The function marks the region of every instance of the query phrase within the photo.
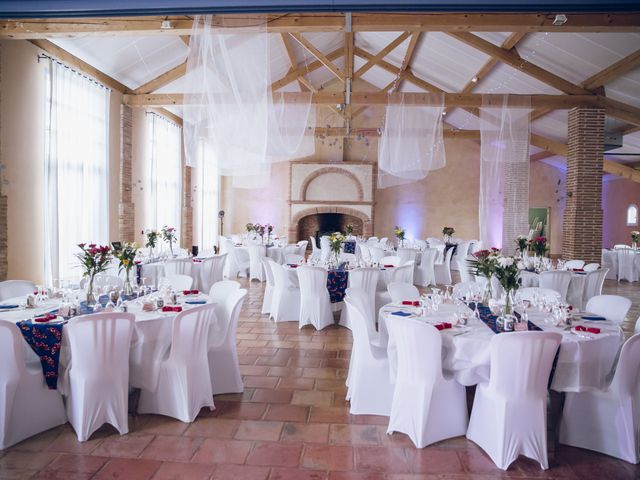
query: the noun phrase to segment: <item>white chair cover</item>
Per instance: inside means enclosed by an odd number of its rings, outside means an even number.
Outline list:
[[[128,416],[129,353],[135,318],[133,314],[125,313],[99,313],[72,318],[65,327],[65,334],[69,341],[72,363],[59,382],[67,397],[66,408],[69,421],[76,432],[79,441],[84,443],[103,423],[108,423],[115,427],[121,435],[128,433]]]
[[[551,289],[556,291],[560,294],[562,302],[566,302],[568,288],[572,277],[572,273],[567,271],[557,271],[545,271],[540,273],[539,280],[539,287]]]
[[[224,267],[228,254],[214,255],[203,260],[200,266],[200,276],[198,288],[204,292],[208,292],[215,283],[223,280]]]
[[[209,333],[208,362],[213,395],[228,393],[238,393],[243,392],[244,388],[240,372],[236,343],[236,335],[238,319],[248,291],[244,289],[238,289],[231,292],[226,298],[221,308],[216,309],[217,320],[212,326]]]
[[[444,243],[441,239],[434,237],[428,237],[426,240],[430,248],[434,248],[437,245],[444,245]]]
[[[400,261],[399,265],[403,265],[411,260],[415,263],[418,251],[414,249],[404,248],[399,248],[397,251],[397,256],[399,257]]]
[[[435,285],[435,275],[434,266],[438,254],[438,250],[434,248],[428,248],[422,252],[420,263],[415,267],[414,280],[416,285],[423,286]]]
[[[176,274],[185,275],[191,275],[192,267],[192,262],[190,258],[180,258],[167,261],[164,266],[165,272],[165,276]]]
[[[179,313],[172,321],[172,334],[171,345],[168,357],[161,362],[156,391],[141,390],[138,406],[138,413],[150,413],[169,416],[187,423],[193,422],[203,406],[214,410],[213,396],[210,379],[209,363],[207,359],[207,343],[209,330],[216,317],[214,305],[210,304],[195,307]]]
[[[297,247],[295,253],[303,257],[303,259],[306,255],[306,253],[307,247],[309,242],[307,240],[303,240],[296,243]]]
[[[455,254],[452,255],[451,266],[451,270],[455,270],[457,271],[466,266],[466,260],[469,253],[469,249],[471,245],[471,241],[464,241],[457,245]]]
[[[579,269],[583,269],[585,262],[581,260],[569,260],[564,264],[564,268],[567,270]]]
[[[32,282],[24,280],[7,280],[0,283],[0,301],[4,301],[6,299],[29,295],[29,294],[33,294],[37,286]]]
[[[453,248],[450,248],[447,252],[442,263],[435,263],[434,268],[435,280],[435,284],[448,285],[452,283],[451,271],[450,266],[453,253]]]
[[[25,342],[17,326],[11,322],[0,321],[0,451],[41,432],[65,423],[67,421],[62,398],[58,390],[50,390],[45,383],[43,373],[39,364],[27,365],[24,359]],[[18,292],[18,287],[12,292]]]
[[[599,295],[591,298],[586,304],[585,311],[605,317],[606,319],[619,324],[623,323],[632,304],[631,300],[625,297],[614,295]]]
[[[161,281],[161,283],[165,282],[169,284],[173,289],[178,291],[191,289],[193,283],[193,279],[190,275],[174,274],[166,275]]]
[[[345,303],[351,323],[353,335],[353,345],[348,386],[347,399],[350,399],[350,414],[390,415],[393,387],[389,380],[389,363],[386,348],[376,345],[377,335],[374,325],[366,320],[370,315],[368,305],[369,299],[368,294],[362,290],[348,288]]]
[[[356,256],[360,258],[365,262],[368,263],[372,261],[371,253],[370,249],[367,245],[363,243],[364,244],[357,244],[356,247]]]
[[[391,412],[387,433],[398,431],[407,434],[417,448],[421,448],[444,439],[460,436],[466,433],[468,420],[465,388],[455,380],[445,379],[442,372],[442,342],[441,335],[436,328],[426,323],[410,319],[399,318],[387,322],[389,335],[397,347],[397,373],[395,381]]]
[[[604,281],[608,273],[608,269],[597,270],[589,271],[585,276],[582,299],[581,309],[586,311],[586,304],[592,297],[601,295]]]
[[[386,256],[386,252],[383,248],[376,246],[369,246],[369,248],[371,255],[371,261],[377,263],[382,264],[381,259]]]
[[[316,243],[315,238],[310,236],[310,243],[312,247],[312,252],[311,259],[316,260],[320,260],[321,258],[321,250],[317,247]]]
[[[300,313],[300,290],[296,285],[292,285],[290,281],[289,276],[284,269],[284,267],[268,259],[269,264],[274,277],[274,286],[270,310],[270,316],[275,322],[286,321],[298,321]]]
[[[264,246],[254,244],[250,244],[248,248],[250,260],[250,268],[249,279],[251,280],[255,279],[261,282],[264,281],[264,274],[262,266],[261,258],[266,257],[266,250]]]
[[[606,279],[612,279],[617,280],[618,276],[618,268],[617,251],[610,251],[606,249],[602,249],[601,263],[604,268],[608,268],[609,272]]]
[[[539,332],[514,332],[507,334],[500,334],[493,337],[490,344],[490,381],[478,385],[466,437],[480,446],[500,469],[505,470],[521,454],[539,462],[543,469],[548,469],[546,411],[548,381],[554,358],[562,338],[559,333]]]
[[[567,393],[564,405],[560,431],[560,443],[596,451],[636,464],[640,463],[640,417],[638,413],[638,395],[640,363],[640,335],[636,334],[623,345],[612,382],[606,390],[589,392]]]
[[[273,294],[274,286],[274,279],[269,262],[267,261],[269,257],[262,257],[261,260],[265,274],[266,280],[266,286],[264,291],[262,307],[261,312],[263,314],[269,314]]]
[[[583,268],[585,272],[589,272],[597,270],[600,268],[600,264],[596,263],[588,263],[590,264],[586,264]]]
[[[366,242],[367,245],[370,246],[378,246],[379,244],[379,242],[378,237],[372,236],[374,237],[369,237]]]
[[[375,297],[379,274],[379,270],[376,268],[358,268],[349,271],[348,280],[348,288],[359,289],[364,290],[368,297],[371,307],[371,311],[372,317],[367,319],[375,325],[377,317],[377,312],[372,311],[375,304]],[[341,315],[339,323],[343,327],[351,328],[351,325],[348,313],[348,309],[344,308],[341,311]]]
[[[381,239],[380,237],[379,243],[381,246],[386,247],[388,242],[388,237],[382,237]]]
[[[224,270],[224,277],[229,279],[238,277],[239,269],[236,257],[236,250],[235,243],[231,240],[221,236],[221,250],[223,253],[227,253],[227,259],[225,263]]]
[[[241,288],[241,286],[239,282],[231,280],[224,280],[214,284],[209,291],[209,301],[216,306],[215,310],[218,318],[223,317],[224,313],[224,304],[227,298],[232,292]]]
[[[420,294],[417,288],[413,285],[408,283],[403,283],[393,282],[388,284],[387,288],[392,302],[395,303],[400,303],[404,300],[420,300]]]
[[[632,282],[638,281],[638,271],[635,264],[638,254],[629,248],[622,248],[617,250],[618,275],[617,279]]]
[[[462,283],[463,282],[475,281],[475,276],[471,273],[471,269],[469,265],[468,260],[475,258],[469,255],[463,259],[458,259],[458,269]]]
[[[391,256],[385,256],[380,259],[379,262],[382,265],[392,265],[395,267],[402,265],[401,257],[394,255]]]
[[[323,236],[320,237],[320,241],[321,259],[324,263],[328,261],[331,255],[330,245],[329,238],[328,236]]]
[[[285,256],[284,263],[287,264],[299,264],[303,262],[305,258],[301,255],[297,254],[293,253],[295,254],[286,254]]]
[[[313,325],[317,330],[321,330],[326,327],[333,324],[333,317],[329,293],[327,289],[327,271],[323,268],[303,265],[297,268],[300,291],[300,304],[299,325],[300,329],[306,325]]]

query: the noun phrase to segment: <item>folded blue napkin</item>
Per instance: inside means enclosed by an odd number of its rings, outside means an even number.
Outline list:
[[[606,318],[601,316],[582,316],[581,318],[582,320],[597,321],[606,321]]]
[[[205,300],[186,300],[185,303],[188,304],[196,305],[197,304],[205,304],[208,302]]]
[[[16,304],[2,304],[1,306],[0,304],[0,309],[10,309],[17,308],[20,306]]]
[[[392,316],[393,315],[404,317],[411,316],[412,314],[408,312],[400,311],[394,311],[396,312],[391,312]]]

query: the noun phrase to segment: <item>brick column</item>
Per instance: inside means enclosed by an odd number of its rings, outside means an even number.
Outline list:
[[[192,182],[191,180],[192,168],[185,165],[183,169],[182,219],[181,234],[180,243],[182,248],[190,249],[193,244],[193,216],[192,193]]]
[[[120,241],[131,242],[135,241],[135,206],[132,200],[132,135],[133,111],[131,107],[122,104],[121,109],[121,147],[120,170],[120,197],[118,206]]]
[[[6,280],[8,275],[8,197],[5,195],[0,195],[0,281]]]
[[[568,120],[568,144],[566,186],[566,204],[564,212],[562,258],[567,259],[579,259],[589,263],[601,263],[603,213],[602,208],[602,185],[605,109],[588,107],[577,107],[569,111]]]

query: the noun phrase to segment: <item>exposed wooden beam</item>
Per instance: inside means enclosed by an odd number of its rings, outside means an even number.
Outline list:
[[[170,111],[164,108],[160,107],[151,107],[146,110],[151,111],[159,115],[163,116],[173,122],[182,127],[183,125],[183,119],[177,115]]]
[[[285,33],[280,33],[281,39],[289,60],[291,68],[288,73],[296,69],[297,67],[297,60],[291,44],[290,36]],[[314,90],[310,82],[306,81],[306,77],[303,75],[297,78],[297,80],[301,87],[303,91],[305,86],[310,92]]]
[[[640,108],[629,105],[619,101],[617,101],[607,97],[599,96],[598,98],[601,105],[606,108],[606,112],[609,116],[636,126],[640,126]]]
[[[621,164],[617,162],[611,160],[603,159],[603,172],[611,174],[622,177],[635,182],[640,183],[640,171],[626,165]]]
[[[521,32],[640,32],[640,13],[603,14],[599,13],[572,13],[564,26],[553,26],[554,14],[519,13],[515,14],[485,13],[436,13],[406,14],[385,12],[381,13],[353,13],[353,31],[431,31],[468,32],[487,31],[502,32],[506,31]],[[20,39],[42,39],[46,38],[84,36],[88,34],[132,36],[141,35],[175,35],[182,36],[191,34],[192,19],[185,16],[151,16],[139,17],[4,20],[0,22],[0,37]],[[325,13],[319,14],[305,13],[281,15],[253,15],[243,14],[215,16],[213,22],[216,27],[228,27],[238,31],[237,27],[266,23],[268,31],[277,33],[288,32],[319,32],[344,31],[344,13]],[[161,29],[161,23],[166,18],[172,22],[172,29]]]
[[[360,78],[363,75],[370,69],[377,64],[382,60],[392,51],[404,42],[408,38],[412,35],[411,32],[404,32],[397,37],[376,54],[354,73],[354,79]]]
[[[329,58],[306,39],[302,34],[298,33],[291,33],[290,35],[308,51],[319,61],[333,73],[337,78],[343,82],[346,80],[343,74],[333,63]]]
[[[99,82],[119,92],[129,92],[128,87],[106,74],[51,42],[47,40],[31,40],[30,42],[36,46],[62,62],[78,70],[95,79]]]
[[[361,137],[359,136],[378,138],[381,134],[381,130],[377,128],[351,128],[348,134],[345,127],[316,127],[314,132],[316,136],[351,137]],[[475,140],[480,140],[480,130],[461,130],[443,129],[443,136],[446,138],[451,138]]]
[[[530,133],[530,143],[535,146],[551,153],[565,157],[567,156],[567,146],[564,144],[536,134]]]
[[[151,93],[179,78],[186,74],[187,66],[187,62],[185,61],[148,82],[133,90],[135,94],[142,94]]]
[[[279,89],[298,79],[299,77],[316,70],[324,65],[319,60],[315,60],[307,65],[303,64],[298,66],[298,68],[289,72],[282,78],[272,83],[271,88],[274,91]],[[344,52],[342,48],[338,48],[327,54],[326,57],[329,60],[334,60],[342,56]]]
[[[411,39],[406,51],[401,67],[400,67],[397,81],[394,86],[392,92],[399,92],[403,80],[402,73],[406,71],[410,66],[412,59],[418,43],[421,37],[422,32],[413,32]]]
[[[640,50],[638,50],[633,53],[613,64],[582,82],[582,86],[587,89],[593,89],[604,86],[623,75],[640,67]]]
[[[550,151],[543,150],[534,154],[530,155],[530,161],[535,162],[533,161],[538,161],[555,156],[556,156],[556,154]]]
[[[362,106],[352,112],[352,119],[356,118],[364,112],[367,108],[367,106]],[[395,79],[391,81],[391,82],[377,92],[383,93],[387,93],[396,83]]]

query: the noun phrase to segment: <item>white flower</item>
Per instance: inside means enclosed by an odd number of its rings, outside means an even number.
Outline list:
[[[524,262],[523,261],[519,261],[517,265],[517,268],[521,270],[527,269],[526,268],[526,266]]]
[[[498,265],[502,268],[506,268],[512,266],[514,263],[514,259],[511,257],[500,257],[497,259]]]

